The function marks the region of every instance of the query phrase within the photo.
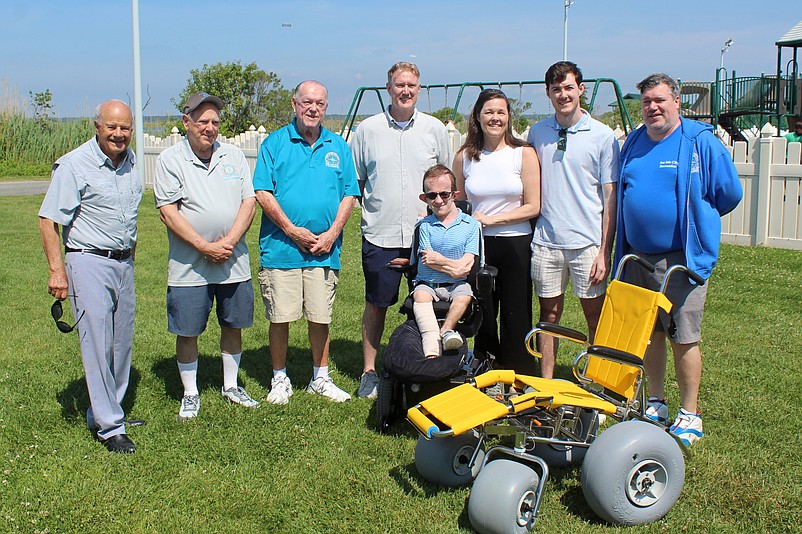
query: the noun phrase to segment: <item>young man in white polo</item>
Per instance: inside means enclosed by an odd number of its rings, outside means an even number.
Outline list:
[[[603,303],[610,266],[616,219],[616,183],[618,178],[619,154],[618,142],[610,128],[593,118],[580,107],[580,99],[585,90],[580,69],[572,62],[562,61],[550,66],[545,76],[547,94],[555,110],[555,115],[532,126],[527,141],[534,146],[541,164],[541,210],[533,234],[532,278],[540,306],[540,321],[560,323],[569,276],[575,293],[579,298],[588,325],[589,339],[593,338]],[[557,339],[543,335],[538,338],[538,347],[543,356],[540,361],[541,375],[545,378],[553,378]]]

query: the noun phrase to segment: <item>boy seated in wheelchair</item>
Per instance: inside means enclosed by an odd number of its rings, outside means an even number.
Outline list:
[[[424,353],[427,358],[439,357],[441,353],[441,339],[443,350],[458,349],[465,341],[454,329],[472,302],[473,294],[467,278],[479,253],[480,227],[478,221],[462,212],[454,203],[457,192],[455,176],[446,166],[439,164],[428,169],[423,178],[423,192],[420,196],[432,212],[419,222],[419,238],[417,250],[412,251],[414,256],[411,260],[418,263],[412,296],[414,316],[421,334]],[[442,326],[438,325],[432,302],[443,300],[452,303]]]

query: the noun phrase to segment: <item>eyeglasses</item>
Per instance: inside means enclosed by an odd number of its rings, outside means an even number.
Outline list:
[[[435,200],[438,196],[445,201],[449,199],[453,196],[454,192],[452,191],[443,191],[439,192],[430,192],[424,193],[425,197],[429,200]]]
[[[557,151],[565,151],[567,146],[567,130],[563,128],[559,130],[558,134],[559,136],[559,140],[557,144]]]
[[[63,333],[68,333],[72,332],[83,317],[86,310],[83,310],[77,321],[72,326],[65,322],[60,320],[64,313],[61,301],[60,300],[56,300],[51,307],[51,314],[55,322],[58,329]]]
[[[304,99],[300,101],[296,100],[296,104],[303,109],[307,109],[313,107],[320,109],[325,109],[327,106],[327,102],[323,100],[314,101],[308,99]]]

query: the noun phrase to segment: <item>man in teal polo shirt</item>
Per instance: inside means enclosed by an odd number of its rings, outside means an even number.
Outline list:
[[[260,267],[259,280],[269,326],[270,350],[274,373],[267,401],[274,404],[286,404],[292,394],[291,382],[286,373],[286,360],[290,323],[304,316],[308,322],[308,331],[314,366],[313,376],[307,389],[310,393],[322,395],[336,402],[349,401],[350,396],[335,385],[328,373],[329,327],[338,279],[343,228],[352,212],[359,189],[350,149],[343,139],[322,126],[327,106],[327,89],[318,81],[304,81],[296,88],[292,101],[296,117],[289,125],[272,133],[261,145],[256,165],[253,182],[257,200],[264,212],[260,232]]]

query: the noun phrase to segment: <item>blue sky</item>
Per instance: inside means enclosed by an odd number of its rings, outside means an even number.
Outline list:
[[[387,68],[399,59],[418,63],[424,83],[541,79],[548,65],[563,58],[563,0],[489,1],[408,0],[403,2],[298,0],[272,1],[140,0],[142,79],[152,99],[145,115],[176,112],[171,102],[185,85],[190,69],[225,61],[255,62],[263,70],[276,72],[287,89],[308,78],[318,79],[330,88],[330,113],[345,113],[358,86],[383,85]],[[741,76],[775,72],[778,52],[773,43],[802,19],[802,3],[797,0],[664,1],[577,0],[569,10],[568,56],[581,67],[586,77],[615,77],[625,93],[634,91],[634,84],[650,72],[663,71],[684,80],[713,80],[723,43],[731,37],[735,42],[725,57],[725,66]],[[51,90],[57,116],[88,115],[100,101],[113,97],[133,101],[132,9],[130,0],[5,0],[0,26],[0,91],[28,100],[28,92]],[[423,94],[418,107],[439,109],[447,103],[443,94]],[[535,111],[547,111],[542,95],[514,94],[534,102]],[[784,50],[784,62],[791,58],[790,50]]]

